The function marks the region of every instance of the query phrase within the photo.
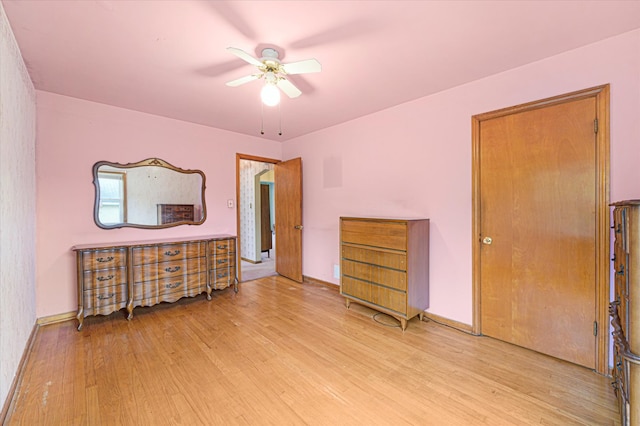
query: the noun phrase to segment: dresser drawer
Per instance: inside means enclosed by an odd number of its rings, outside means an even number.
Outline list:
[[[224,268],[210,271],[210,284],[212,288],[217,290],[226,288],[235,282],[235,268]]]
[[[194,258],[202,257],[206,256],[206,242],[187,242],[185,243],[178,243],[155,246],[135,247],[133,250],[133,264],[136,265]]]
[[[114,248],[116,249],[94,250],[82,251],[82,264],[83,270],[94,270],[110,268],[117,268],[126,266],[127,254],[127,248]]]
[[[235,257],[235,253],[226,253],[222,254],[216,254],[210,258],[210,269],[225,268],[231,267],[235,266],[236,262]]]
[[[136,282],[133,286],[133,295],[134,305],[140,306],[151,305],[164,301],[175,300],[182,297],[189,296],[194,296],[206,291],[206,272],[199,273],[166,278],[142,282]]]
[[[406,292],[396,290],[380,286],[344,276],[342,277],[341,293],[379,306],[396,312],[403,315],[407,314],[407,299]]]
[[[369,282],[403,291],[407,291],[407,276],[406,272],[381,267],[364,263],[355,262],[347,260],[343,260],[342,265],[342,273],[346,276]]]
[[[91,290],[85,290],[83,293],[83,298],[85,311],[85,315],[102,314],[108,314],[118,310],[126,306],[127,298],[127,285],[124,284],[120,285],[99,288]]]
[[[224,240],[215,240],[209,242],[209,250],[211,254],[217,255],[231,253],[235,253],[236,249],[235,244],[235,239],[226,239]]]
[[[179,277],[188,273],[192,274],[206,271],[206,256],[200,258],[186,259],[167,262],[138,265],[133,267],[134,283],[137,283],[157,279],[172,278]]]
[[[405,222],[353,220],[343,219],[342,223],[341,234],[342,242],[406,251],[407,249],[407,226]]]
[[[127,271],[125,267],[120,268],[115,268],[95,270],[85,270],[83,273],[83,280],[84,290],[120,285],[126,285],[127,281]]]
[[[342,245],[342,258],[355,261],[372,264],[404,271],[407,269],[407,258],[406,253],[395,253],[346,245]]]

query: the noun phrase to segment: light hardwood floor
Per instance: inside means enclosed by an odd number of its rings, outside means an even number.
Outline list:
[[[489,338],[472,336],[432,322],[412,319],[404,334],[392,319],[354,304],[348,311],[336,289],[314,284],[298,284],[280,277],[269,277],[241,284],[238,295],[230,289],[215,293],[212,302],[202,296],[148,308],[135,308],[133,321],[126,321],[123,313],[85,319],[83,331],[77,333],[75,320],[39,328],[16,400],[9,414],[8,424],[43,425],[201,425],[307,425],[617,425],[619,421],[610,379],[583,368]]]

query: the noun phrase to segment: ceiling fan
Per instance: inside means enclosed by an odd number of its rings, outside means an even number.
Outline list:
[[[241,59],[257,67],[259,72],[230,81],[226,83],[227,86],[234,87],[262,78],[265,80],[265,85],[262,90],[261,95],[263,102],[269,106],[273,106],[279,103],[280,96],[278,88],[291,98],[295,98],[301,95],[302,92],[292,83],[286,79],[287,75],[321,72],[321,64],[315,59],[310,59],[284,64],[278,59],[278,51],[272,48],[266,48],[262,50],[262,56],[259,60],[241,49],[228,46],[227,50]]]

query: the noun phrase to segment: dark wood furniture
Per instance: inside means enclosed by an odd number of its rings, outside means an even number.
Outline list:
[[[615,299],[610,305],[610,311],[612,318],[614,345],[614,353],[613,384],[618,399],[622,421],[622,425],[635,425],[640,424],[640,307],[635,305],[640,305],[640,200],[630,200],[614,203],[614,224],[613,228],[615,237],[613,259],[615,274]]]
[[[187,221],[194,221],[194,204],[157,204],[158,214],[158,225]]]
[[[269,258],[270,256],[270,251],[272,248],[271,214],[270,211],[270,189],[269,185],[261,184],[261,252],[267,251]]]
[[[236,237],[228,235],[212,235],[183,239],[140,241],[121,243],[78,245],[71,248],[76,252],[77,264],[78,305],[77,319],[79,323],[78,330],[82,328],[84,318],[93,315],[107,315],[126,307],[128,312],[128,320],[133,318],[133,309],[137,306],[150,306],[163,302],[174,302],[183,297],[192,297],[205,292],[209,301],[213,290],[222,290],[233,284],[237,293],[236,252]]]
[[[341,294],[345,297],[347,309],[351,302],[359,303],[385,313],[399,320],[402,330],[406,329],[407,321],[417,315],[422,319],[424,311],[429,305],[429,219],[391,219],[340,217],[341,264]]]

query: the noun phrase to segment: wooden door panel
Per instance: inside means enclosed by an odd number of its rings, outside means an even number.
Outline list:
[[[302,163],[300,157],[276,164],[274,168],[275,192],[275,209],[276,263],[276,272],[279,274],[298,282],[302,282]]]
[[[260,189],[261,194],[260,198],[261,202],[261,251],[263,252],[272,249],[271,215],[270,212],[270,190],[269,185],[261,184]]]
[[[482,244],[480,252],[481,311],[482,333],[506,341],[592,368],[595,364],[595,338],[593,332],[596,310],[596,210],[597,206],[596,161],[596,140],[594,130],[596,107],[594,97],[517,113],[483,121],[480,128],[480,227],[482,238],[491,237],[491,244]]]

